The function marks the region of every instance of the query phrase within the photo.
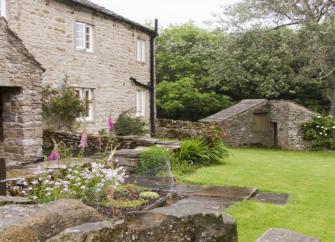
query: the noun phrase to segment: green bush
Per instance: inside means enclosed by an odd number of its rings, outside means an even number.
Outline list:
[[[224,142],[218,141],[211,147],[210,146],[211,163],[220,163],[224,157],[228,155],[228,151],[223,143]]]
[[[313,148],[318,150],[323,149],[335,150],[335,118],[332,116],[317,116],[312,120],[308,122],[303,125],[304,138],[307,140],[312,141]]]
[[[173,163],[175,159],[174,154],[170,151],[164,148],[156,146],[155,146],[145,150],[141,153],[139,161],[135,170],[137,174],[141,173],[145,173],[149,175],[155,175],[162,170],[166,166],[167,162],[169,162]]]
[[[187,163],[191,165],[208,165],[217,163],[221,162],[223,157],[228,153],[223,143],[219,141],[214,144],[209,144],[203,139],[187,139],[182,141],[180,150],[177,157],[180,163]]]
[[[48,87],[43,90],[43,99],[42,97],[43,105],[43,117],[46,122],[50,128],[57,129],[65,128],[70,131],[74,130],[76,122],[76,119],[86,112],[84,103],[80,99],[77,94],[75,89],[71,87],[67,87],[65,83],[64,88],[59,90]]]
[[[196,164],[203,165],[209,165],[211,160],[210,155],[209,148],[203,139],[187,139],[183,141],[182,141],[180,150],[178,154],[178,161],[183,162],[185,162],[191,165],[198,165]]]
[[[116,134],[121,136],[136,135],[143,135],[145,132],[145,126],[146,126],[145,122],[141,119],[136,117],[132,117],[130,114],[130,111],[126,111],[121,114],[120,115],[115,126],[115,130]]]

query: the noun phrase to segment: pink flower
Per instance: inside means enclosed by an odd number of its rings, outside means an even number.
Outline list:
[[[83,133],[82,133],[80,142],[79,147],[80,148],[84,148],[88,146],[88,137],[86,129],[84,129]]]
[[[109,117],[108,122],[108,126],[109,130],[112,130],[114,126],[112,119],[112,117]]]
[[[48,158],[50,162],[51,161],[55,161],[60,159],[60,156],[59,151],[58,153],[56,146],[52,151]]]

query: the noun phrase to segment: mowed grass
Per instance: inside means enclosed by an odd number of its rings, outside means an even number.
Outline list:
[[[193,173],[178,177],[179,182],[212,185],[228,185],[254,187],[260,190],[282,193],[290,193],[289,205],[281,206],[250,201],[238,203],[227,209],[228,213],[236,218],[238,226],[238,234],[240,242],[253,242],[270,228],[286,228],[303,234],[320,238],[324,242],[335,242],[335,153],[329,152],[300,152],[266,149],[258,149],[244,148],[242,149],[230,149],[230,157],[224,160],[224,164],[198,169]]]

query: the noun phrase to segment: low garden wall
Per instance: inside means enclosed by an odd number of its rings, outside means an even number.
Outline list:
[[[160,138],[183,139],[187,138],[191,138],[205,136],[215,136],[219,135],[222,137],[224,136],[224,132],[221,125],[218,123],[210,123],[194,122],[177,120],[163,119],[158,119],[156,123],[156,136]]]
[[[51,150],[54,145],[54,140],[58,143],[62,142],[69,148],[73,151],[79,151],[79,144],[81,139],[81,135],[76,133],[65,132],[46,130],[44,130],[43,135],[43,150]],[[153,145],[153,141],[149,138],[144,137],[128,136],[116,136],[114,135],[112,139],[113,145],[119,149],[130,149],[134,148],[138,146],[149,146]],[[85,149],[85,153],[94,154],[101,151],[105,151],[106,146],[111,142],[111,138],[107,135],[96,135],[88,134],[88,145]]]

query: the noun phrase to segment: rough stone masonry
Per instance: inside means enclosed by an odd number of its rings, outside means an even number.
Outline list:
[[[131,76],[146,85],[150,81],[150,51],[149,40],[155,32],[122,17],[87,0],[69,0],[65,1],[59,0],[6,0],[8,8],[7,17],[10,28],[20,37],[27,48],[46,70],[43,76],[42,86],[50,85],[59,89],[64,83],[64,78],[68,77],[68,84],[82,90],[91,90],[92,96],[92,106],[93,118],[85,123],[88,132],[94,133],[107,127],[106,120],[110,114],[115,121],[121,112],[129,110],[135,111],[137,102],[145,103],[145,107],[141,117],[148,122],[149,118],[149,91],[142,86],[136,85],[129,80]],[[75,24],[79,22],[92,27],[92,51],[78,50],[76,46]],[[137,61],[138,40],[142,40],[145,45],[145,61]],[[144,96],[138,102],[137,91],[144,91]]]
[[[15,166],[34,161],[42,158],[42,105],[41,100],[43,68],[41,66],[28,51],[17,36],[8,27],[7,22],[4,18],[0,18],[0,104],[1,108],[0,131],[0,158],[4,158],[8,166]]]

